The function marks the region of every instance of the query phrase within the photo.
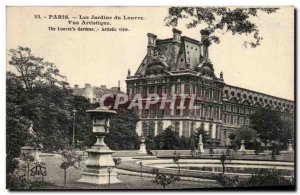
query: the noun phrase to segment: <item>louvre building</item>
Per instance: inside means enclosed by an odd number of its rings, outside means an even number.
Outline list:
[[[129,69],[126,81],[127,85],[127,95],[132,99],[135,94],[141,94],[143,102],[147,98],[147,94],[158,94],[161,98],[163,95],[170,97],[175,94],[187,94],[189,98],[192,94],[196,95],[196,100],[197,109],[159,109],[159,104],[150,106],[149,109],[144,109],[134,108],[140,118],[135,131],[141,136],[145,136],[150,135],[155,136],[159,134],[166,128],[170,126],[180,136],[190,137],[191,133],[201,126],[206,130],[209,136],[209,140],[219,146],[226,146],[229,142],[229,136],[231,132],[243,125],[247,125],[251,124],[250,117],[258,108],[262,107],[272,109],[280,112],[282,119],[290,121],[294,125],[294,102],[289,100],[226,84],[223,77],[223,73],[216,74],[212,63],[209,59],[209,44],[206,40],[209,35],[208,31],[204,30],[200,31],[201,37],[200,41],[187,37],[181,35],[181,31],[173,28],[173,38],[165,39],[158,39],[156,35],[148,33],[148,40],[147,53],[136,72],[132,76]]]

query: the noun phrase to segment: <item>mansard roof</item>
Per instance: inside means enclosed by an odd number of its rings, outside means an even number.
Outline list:
[[[203,54],[202,43],[195,39],[188,37],[184,36],[180,37],[179,41],[174,41],[174,38],[162,39],[155,39],[155,44],[150,49],[158,53],[165,58],[165,66],[168,66],[168,71],[190,70],[194,70],[198,71],[199,67],[204,59]],[[149,64],[152,64],[151,58],[149,58],[149,44],[148,47],[148,52],[145,56],[135,74],[136,75],[142,75],[146,74],[147,70]],[[200,40],[200,35],[199,38]],[[212,70],[213,72],[213,67]]]

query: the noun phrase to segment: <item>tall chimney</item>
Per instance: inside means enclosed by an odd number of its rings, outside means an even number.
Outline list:
[[[151,57],[153,54],[156,47],[156,42],[157,36],[151,33],[148,33],[147,36],[148,36],[148,40],[147,53],[147,58],[148,62],[150,61]]]
[[[171,42],[176,42],[181,43],[181,33],[183,33],[179,30],[175,28],[172,29],[173,35],[173,41]]]
[[[181,33],[183,33],[179,30],[175,28],[172,29],[173,34],[172,47],[172,54],[171,52],[172,58],[172,64],[175,65],[177,60],[178,56],[177,56],[179,52],[181,41]]]
[[[210,31],[208,30],[203,29],[203,30],[200,31],[201,35],[201,41],[203,46],[202,47],[202,51],[203,57],[207,59],[209,58],[208,47],[210,46],[211,42],[209,40]]]
[[[120,92],[120,80],[118,80],[118,92]]]
[[[127,77],[130,77],[131,75],[131,71],[129,67]]]
[[[85,88],[88,88],[92,86],[89,84],[85,84]]]

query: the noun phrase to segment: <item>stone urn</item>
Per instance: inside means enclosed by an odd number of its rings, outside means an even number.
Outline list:
[[[138,152],[140,154],[147,154],[147,152],[145,142],[145,138],[143,137],[141,137],[141,138],[140,142],[141,140],[140,147],[140,148]]]
[[[87,160],[85,162],[86,167],[83,171],[82,178],[77,181],[81,182],[97,184],[119,183],[120,182],[117,177],[117,173],[114,170],[115,164],[113,160],[112,155],[113,151],[109,149],[109,147],[105,144],[104,140],[105,136],[109,133],[109,121],[111,115],[117,114],[117,112],[108,109],[104,107],[99,107],[92,110],[85,111],[90,114],[93,122],[93,132],[97,138],[96,144],[86,151],[88,154]]]

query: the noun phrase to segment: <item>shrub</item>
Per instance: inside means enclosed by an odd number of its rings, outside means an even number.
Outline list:
[[[261,142],[256,142],[258,141],[254,142],[254,150],[255,154],[258,154],[264,151],[264,148],[261,144]]]
[[[64,185],[66,184],[67,170],[68,168],[73,167],[77,169],[81,168],[80,167],[80,162],[82,159],[81,155],[76,155],[76,152],[74,152],[67,150],[63,150],[62,153],[62,163],[58,167],[64,170]],[[76,164],[77,162],[77,166]]]
[[[121,158],[113,158],[113,160],[116,166],[120,164],[121,164]]]
[[[234,176],[233,178],[226,176],[222,174],[218,174],[220,175],[214,177],[214,178],[217,182],[218,183],[223,187],[237,187],[241,184],[240,183],[238,175]]]
[[[272,169],[274,170],[261,169],[258,173],[253,175],[243,184],[241,185],[246,186],[279,186],[290,185],[294,185],[293,181],[291,181],[283,176],[282,172],[279,170]]]
[[[255,174],[254,174],[248,179],[241,180],[237,175],[233,177],[229,177],[221,174],[217,176],[214,177],[219,184],[224,187],[249,187],[270,186],[281,186],[294,185],[294,179],[290,180],[284,177],[281,171],[273,169],[274,170],[262,169]]]
[[[43,181],[37,181],[39,180],[34,181],[28,180],[22,177],[17,176],[12,174],[8,174],[7,179],[7,184],[6,188],[10,190],[25,190],[40,189],[44,189],[48,186],[53,184]]]
[[[158,185],[162,185],[165,190],[165,188],[166,186],[177,181],[180,181],[180,178],[177,176],[172,175],[168,175],[164,173],[157,173],[155,178],[153,182]]]

